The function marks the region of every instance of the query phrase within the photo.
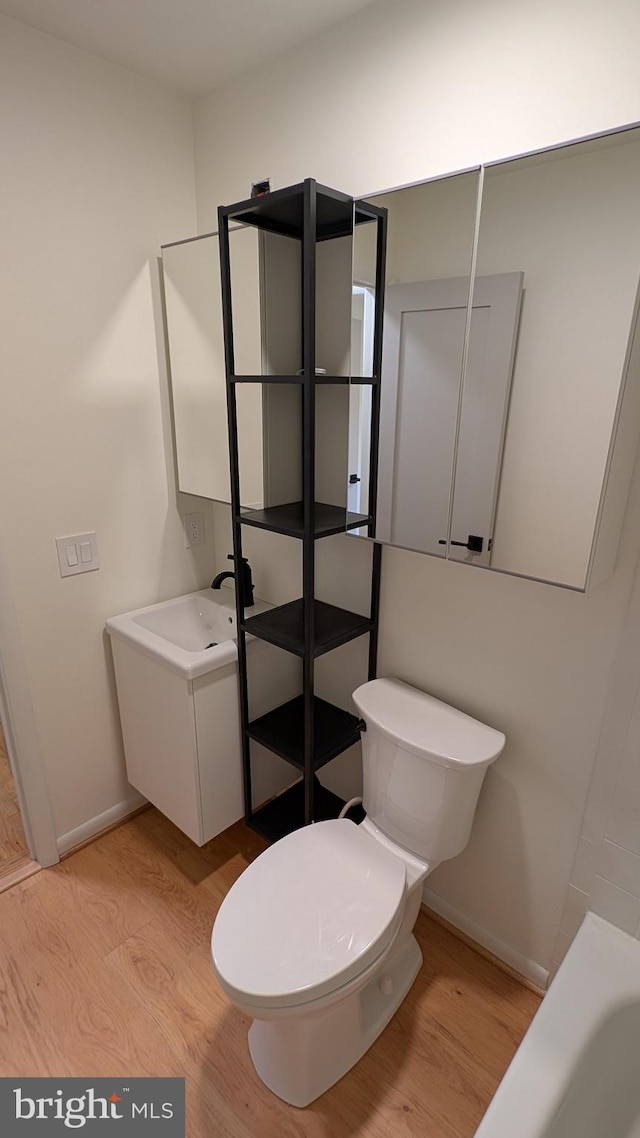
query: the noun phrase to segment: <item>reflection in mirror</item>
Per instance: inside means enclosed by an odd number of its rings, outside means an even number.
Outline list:
[[[229,249],[232,303],[233,348],[236,375],[261,375],[263,371],[262,299],[260,285],[263,254],[261,233],[253,227],[229,228]],[[258,383],[236,383],[235,388],[238,431],[238,451],[241,503],[250,509],[263,509],[265,502],[264,477],[264,448],[265,411],[263,386]],[[226,416],[226,389],[224,403]]]
[[[302,265],[300,240],[272,232],[252,230],[258,241],[257,261],[249,261],[246,248],[238,250],[236,267],[231,248],[231,296],[235,344],[242,344],[243,356],[236,346],[235,392],[238,407],[240,491],[242,507],[248,511],[289,506],[292,517],[302,499],[302,459],[300,440],[302,417],[302,386],[298,378],[302,368]],[[349,409],[349,356],[351,345],[351,292],[352,238],[350,232],[329,241],[319,241],[316,247],[315,310],[315,356],[317,381],[315,391],[315,503],[337,510],[335,525],[340,530],[347,509]],[[251,279],[263,282],[258,296],[246,295],[246,285]],[[251,382],[259,375],[263,382]],[[270,376],[281,382],[268,382]]]
[[[446,554],[461,379],[462,372],[479,175],[476,171],[385,194],[369,200],[388,209],[388,227],[376,520],[376,540],[442,556]],[[366,310],[373,302],[374,226],[357,226],[354,237],[352,360],[353,371],[361,363],[366,376],[371,333]],[[368,438],[371,393],[353,383],[351,390],[351,469],[360,474]]]
[[[228,436],[218,234],[214,233],[162,247],[166,324],[171,380],[178,486],[181,492],[230,503]],[[253,228],[236,227],[230,231],[231,271],[239,299],[234,307],[234,341],[237,365],[245,373],[258,373],[261,368],[260,295],[258,282],[259,236]],[[237,404],[242,500],[255,507],[263,502],[262,395],[259,385],[240,384],[237,391]]]
[[[302,496],[299,436],[302,411],[300,383],[251,382],[251,377],[296,377],[302,363],[301,316],[302,302],[300,241],[244,225],[230,229],[229,239],[235,367],[241,504],[248,511],[300,501]],[[214,233],[163,247],[163,271],[179,490],[223,502],[230,502],[227,418],[218,236]],[[345,513],[348,495],[349,397],[348,389],[351,318],[352,239],[350,235],[318,244],[316,270],[317,317],[316,324],[316,364],[326,378],[316,390],[316,499]],[[343,383],[331,383],[331,376],[341,377]]]
[[[230,501],[224,352],[223,347],[219,254],[217,233],[166,246],[162,250],[166,328],[169,353],[178,485],[179,491],[226,502]]]
[[[491,563],[495,515],[514,356],[522,296],[523,273],[514,272],[475,275],[469,332],[465,354],[464,376],[457,424],[454,509],[448,554],[450,558],[487,566]]]
[[[354,227],[351,272],[352,277],[351,324],[351,351],[350,370],[352,378],[360,376],[369,378],[373,377],[373,360],[375,305],[375,283],[377,259],[377,228],[376,219],[362,220]]]
[[[348,421],[347,503],[348,517],[357,514],[368,515],[369,507],[372,406],[372,390],[370,385],[356,382],[359,377],[372,379],[374,364],[373,357],[376,301],[377,227],[376,219],[361,220],[354,230],[352,250],[351,287],[350,371],[351,379],[349,395]],[[367,526],[351,531],[357,535],[368,536]]]
[[[484,343],[492,318],[483,295],[484,283],[523,275],[524,291],[495,522],[490,564],[495,568],[584,588],[587,580],[637,296],[640,261],[640,211],[637,204],[640,179],[640,133],[634,130],[491,166],[485,171],[478,241],[473,310],[463,406],[474,383],[472,346]],[[453,506],[452,537],[464,540],[475,524],[464,500],[465,483],[481,474],[476,448],[468,446],[469,425],[462,414]],[[474,393],[468,416],[476,425],[476,441],[488,429],[486,420],[492,401],[501,397],[485,384]],[[510,351],[508,327],[503,333],[505,353]],[[489,374],[493,385],[498,382],[495,367]],[[503,303],[517,306],[517,296]]]

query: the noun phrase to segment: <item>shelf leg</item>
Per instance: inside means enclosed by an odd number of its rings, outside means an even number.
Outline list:
[[[314,646],[315,544],[314,521],[315,481],[315,317],[316,249],[316,183],[308,178],[304,185],[304,212],[302,254],[302,321],[303,337],[302,350],[304,374],[302,396],[302,466],[304,530],[303,535],[303,579],[304,631],[303,684],[304,714],[304,786],[305,826],[315,820],[314,788]]]
[[[225,349],[227,404],[230,470],[231,506],[233,525],[234,568],[236,583],[240,582],[242,569],[242,530],[240,520],[241,507],[240,496],[237,412],[235,386],[230,380],[235,371],[229,241],[229,228],[228,217],[219,209],[219,233],[224,343]],[[245,633],[241,631],[244,622],[244,608],[241,588],[235,587],[236,603],[239,701],[240,705],[240,728],[242,755],[245,819],[248,824],[252,816],[252,798],[250,744],[248,734],[249,718],[246,643]]]

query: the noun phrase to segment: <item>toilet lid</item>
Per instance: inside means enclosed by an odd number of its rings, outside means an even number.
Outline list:
[[[212,933],[212,960],[222,987],[234,1001],[260,1007],[283,1007],[303,1004],[333,991],[364,971],[384,950],[395,935],[402,915],[406,876],[405,864],[352,822],[346,819],[320,822],[291,833],[266,850],[243,873],[222,902]]]

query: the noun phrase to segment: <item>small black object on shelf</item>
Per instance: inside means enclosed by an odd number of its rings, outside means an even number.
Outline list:
[[[268,178],[251,184],[251,198],[261,197],[265,194],[270,192],[270,180]]]

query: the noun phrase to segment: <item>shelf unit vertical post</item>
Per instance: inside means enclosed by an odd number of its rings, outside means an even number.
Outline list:
[[[235,370],[235,352],[234,347],[229,238],[229,218],[221,206],[218,211],[221,281],[222,289],[223,328],[226,380],[232,526],[233,534],[234,568],[236,583],[241,579],[242,546],[241,507],[236,392],[232,380]],[[247,732],[249,720],[246,638],[243,628],[244,620],[244,608],[241,588],[235,588],[240,714],[240,728],[243,763],[243,781],[245,820],[249,824],[252,816],[252,800],[250,742]]]
[[[303,370],[302,409],[303,420],[302,431],[303,549],[303,610],[305,646],[303,660],[304,746],[305,791],[304,796],[305,824],[314,821],[314,653],[315,635],[314,622],[315,600],[315,535],[314,531],[315,509],[315,315],[316,301],[316,248],[317,206],[315,181],[308,179],[304,182],[302,252],[302,344]]]
[[[376,257],[373,362],[373,375],[379,379],[372,387],[370,452],[369,491],[368,513],[370,520],[367,530],[369,536],[374,538],[377,503],[378,463],[381,396],[382,351],[385,283],[386,275],[387,211],[376,211]],[[370,613],[372,625],[369,641],[368,680],[375,679],[377,672],[378,631],[382,557],[382,544],[374,541],[372,553],[371,608]],[[354,209],[354,231],[355,227],[355,213]]]
[[[372,385],[370,443],[375,474],[379,424],[380,345],[384,278],[385,211],[364,202],[355,214],[353,197],[307,179],[302,183],[218,209],[226,374],[234,560],[237,580],[241,578],[243,525],[295,537],[302,545],[302,597],[245,614],[241,589],[236,589],[238,668],[246,822],[271,841],[302,825],[337,816],[345,802],[318,779],[316,771],[358,742],[363,723],[353,712],[315,695],[315,659],[363,635],[370,634],[369,675],[375,674],[381,548],[372,544],[371,616],[352,612],[316,598],[315,541],[366,525],[369,537],[374,536],[375,486],[369,486],[368,514],[350,513],[346,484],[344,505],[334,500],[340,493],[326,476],[327,464],[337,459],[330,449],[317,455],[316,427],[322,427],[324,448],[334,421],[327,419],[327,400],[317,420],[317,385],[348,385],[354,377],[336,354],[335,372],[316,374],[316,332],[327,333],[327,309],[317,318],[317,304],[327,304],[327,256],[321,252],[323,277],[318,285],[318,243],[352,237],[356,221],[377,222],[376,316],[373,375],[355,377],[354,382]],[[296,447],[294,465],[285,449],[292,499],[280,487],[263,495],[261,504],[241,506],[236,384],[296,384],[301,398],[295,413]],[[256,374],[236,373],[229,222],[298,242],[299,256],[271,241],[268,256],[275,258],[260,281],[262,292],[261,331],[279,346],[275,356],[284,362],[274,374],[269,369]],[[297,694],[250,721],[246,636],[255,637],[299,657],[301,672]],[[295,767],[299,778],[271,797],[255,805],[252,798],[251,753],[252,740]],[[285,304],[269,306],[268,279],[284,280]],[[347,289],[348,279],[343,246],[337,246],[336,275],[337,289]],[[290,429],[291,404],[282,400],[281,436],[283,424]],[[332,414],[343,415],[344,400],[334,401]],[[291,334],[301,318],[301,333]],[[240,261],[236,286],[245,267]],[[327,500],[315,501],[318,490]],[[316,457],[325,465],[316,471]]]

